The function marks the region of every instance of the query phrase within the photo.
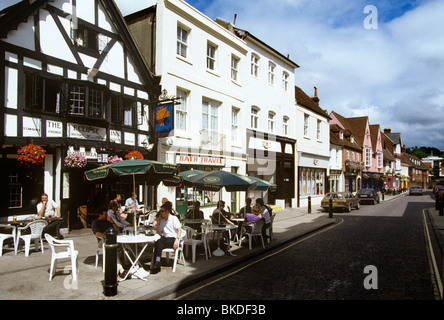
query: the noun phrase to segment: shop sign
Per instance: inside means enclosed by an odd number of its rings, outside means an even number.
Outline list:
[[[224,158],[205,157],[197,156],[180,155],[176,155],[176,164],[198,165],[213,166],[225,166],[225,163]]]
[[[62,122],[50,120],[46,120],[46,136],[49,137],[62,137],[63,135],[63,126]]]
[[[41,137],[41,119],[28,117],[23,117],[23,136],[26,137]]]
[[[68,137],[72,138],[81,139],[104,141],[106,140],[106,129],[87,125],[84,125],[68,123]]]

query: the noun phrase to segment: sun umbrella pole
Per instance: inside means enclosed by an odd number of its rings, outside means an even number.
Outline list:
[[[133,186],[134,204],[134,235],[137,235],[137,212],[135,203],[136,201],[136,195],[135,178],[135,174],[133,174]]]

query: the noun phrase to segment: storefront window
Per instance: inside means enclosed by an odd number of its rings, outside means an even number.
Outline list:
[[[301,170],[301,175],[299,180],[300,188],[301,197],[319,195],[325,195],[325,169],[303,168]]]

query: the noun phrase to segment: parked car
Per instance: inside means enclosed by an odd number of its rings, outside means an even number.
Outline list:
[[[421,187],[419,186],[413,186],[411,187],[410,187],[409,191],[409,195],[413,195],[414,194],[419,195],[423,195],[423,191]]]
[[[321,206],[325,211],[329,211],[329,205],[330,197],[332,200],[332,205],[333,209],[341,209],[345,211],[350,212],[352,208],[359,209],[360,207],[359,198],[349,192],[331,192],[327,193],[321,201]]]
[[[379,203],[380,201],[379,193],[374,189],[370,188],[364,188],[357,191],[356,196],[359,198],[361,203],[364,202],[371,202],[374,204]]]

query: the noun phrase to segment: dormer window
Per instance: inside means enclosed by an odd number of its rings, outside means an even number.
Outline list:
[[[340,140],[343,140],[344,136],[344,132],[342,130],[341,132],[340,130],[339,135]]]
[[[87,48],[93,50],[98,50],[98,33],[89,28],[79,25],[78,29],[74,29],[74,35],[75,43],[80,47]]]
[[[350,142],[353,143],[354,143],[354,137],[352,134],[350,137]]]

